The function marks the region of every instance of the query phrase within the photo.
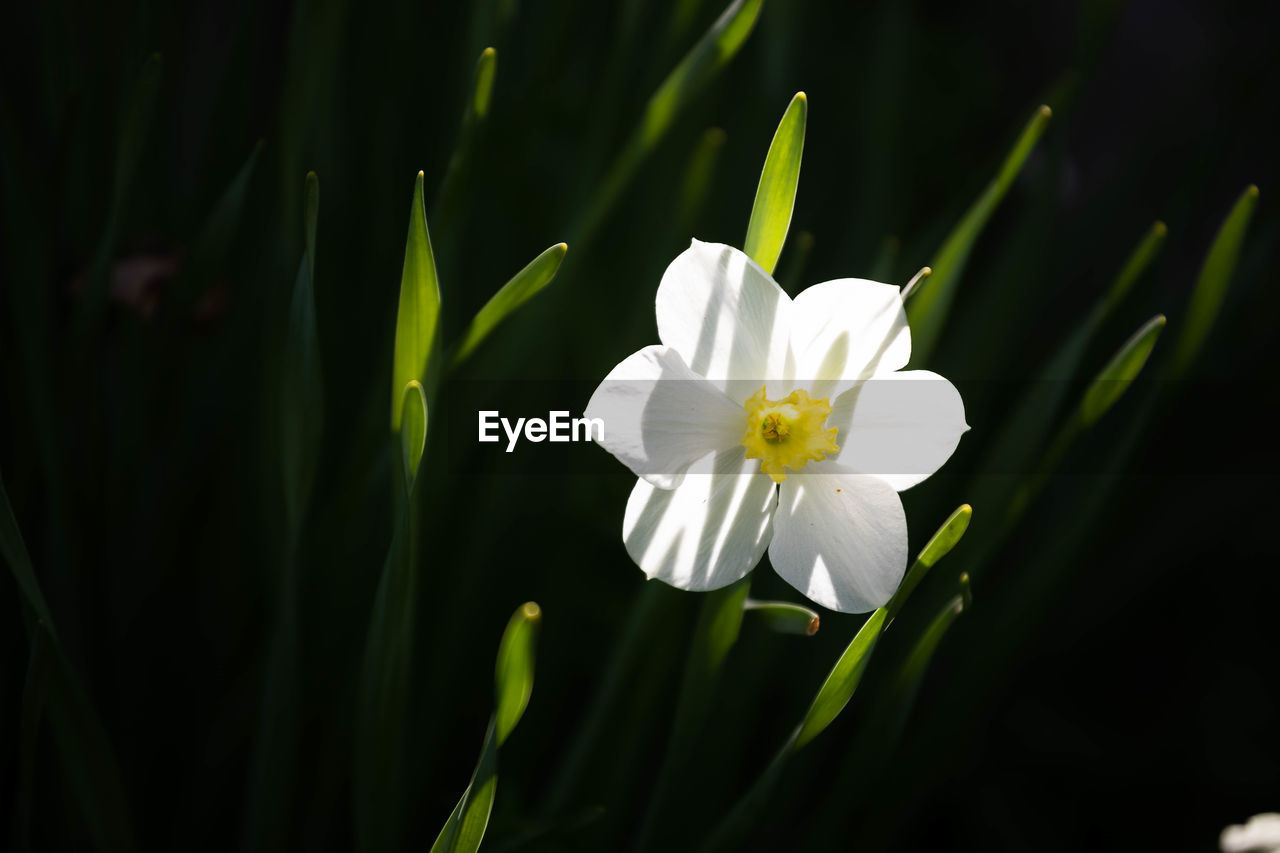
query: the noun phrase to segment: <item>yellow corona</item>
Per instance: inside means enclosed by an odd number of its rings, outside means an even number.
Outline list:
[[[746,459],[761,459],[761,470],[779,484],[787,478],[786,470],[797,471],[810,461],[818,461],[839,450],[836,440],[838,428],[823,426],[832,409],[827,398],[812,398],[802,389],[797,389],[782,399],[775,401],[766,399],[766,387],[762,388],[745,402],[747,425],[742,445],[746,448]]]

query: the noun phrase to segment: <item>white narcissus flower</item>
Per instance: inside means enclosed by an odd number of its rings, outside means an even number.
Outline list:
[[[1223,830],[1220,837],[1220,847],[1223,853],[1278,853],[1280,849],[1280,813],[1264,813],[1251,817],[1246,824],[1230,826]]]
[[[902,371],[910,357],[910,333],[898,287],[860,279],[841,279],[811,286],[792,301],[763,269],[734,247],[696,241],[667,268],[657,291],[656,310],[660,345],[646,347],[620,363],[595,391],[585,413],[604,422],[602,445],[639,476],[624,514],[623,537],[628,553],[647,575],[690,591],[725,587],[752,571],[768,548],[774,570],[810,600],[839,612],[867,612],[886,603],[900,584],[907,562],[907,525],[898,492],[926,479],[950,457],[967,427],[960,395],[946,379],[926,371]]]

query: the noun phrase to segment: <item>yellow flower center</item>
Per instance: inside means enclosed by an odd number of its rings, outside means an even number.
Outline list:
[[[805,390],[798,389],[778,401],[767,400],[763,387],[744,404],[747,414],[747,429],[742,443],[746,450],[746,459],[761,459],[761,470],[779,484],[786,478],[785,469],[798,470],[810,461],[819,461],[827,454],[837,452],[840,447],[836,444],[837,428],[822,426],[833,409],[826,398],[811,398]]]

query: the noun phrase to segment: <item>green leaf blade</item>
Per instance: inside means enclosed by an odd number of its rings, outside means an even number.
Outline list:
[[[661,84],[648,103],[642,120],[639,135],[639,145],[645,150],[651,149],[662,136],[680,110],[688,101],[693,93],[736,54],[752,31],[761,10],[763,0],[734,0]]]
[[[881,608],[872,613],[841,656],[818,692],[805,716],[795,737],[793,749],[801,748],[828,727],[845,707],[852,697],[868,664],[887,617],[887,609]]]
[[[493,330],[509,316],[551,283],[558,271],[567,253],[568,247],[566,243],[558,243],[544,251],[521,270],[496,293],[475,316],[464,333],[452,362],[455,366],[462,363],[474,352]]]
[[[931,265],[933,274],[907,307],[912,334],[913,364],[925,364],[938,342],[970,253],[984,227],[1007,192],[1043,133],[1051,114],[1048,106],[1041,106],[1025,126],[994,178],[949,234]]]
[[[1174,350],[1173,371],[1175,376],[1182,375],[1192,364],[1207,340],[1224,301],[1238,260],[1248,226],[1258,201],[1259,189],[1252,185],[1245,189],[1220,227],[1202,266],[1185,315],[1183,329]]]
[[[490,106],[496,71],[496,50],[492,47],[486,47],[482,53],[477,63],[472,101],[472,117],[477,121],[483,120],[486,116]]]
[[[932,566],[948,554],[959,542],[967,531],[972,515],[972,507],[964,503],[954,511],[933,535],[923,548],[905,576],[897,591],[886,606],[891,621]]]
[[[1083,425],[1087,427],[1097,422],[1120,398],[1145,365],[1166,322],[1164,315],[1157,315],[1145,324],[1127,340],[1099,372],[1084,393],[1079,412]]]
[[[400,435],[406,494],[412,494],[424,451],[428,426],[428,408],[423,386],[416,380],[411,380],[405,388],[402,400],[402,422]]]
[[[469,784],[431,847],[431,853],[477,853],[484,837],[496,795],[497,773],[497,738],[495,732],[495,722],[491,721],[485,736],[479,761]]]
[[[501,640],[495,668],[496,703],[495,718],[497,742],[499,746],[503,744],[522,716],[529,703],[533,691],[536,641],[541,618],[541,610],[535,602],[527,602],[515,612],[509,621]]]
[[[773,274],[783,248],[793,214],[801,164],[807,120],[807,98],[803,91],[794,96],[778,126],[767,154],[758,185],[743,250],[768,273]]]
[[[432,387],[431,376],[439,343],[437,336],[441,299],[441,295],[433,251],[427,225],[423,192],[424,174],[420,171],[416,177],[405,250],[396,326],[391,397],[391,430],[399,432],[402,414],[402,392],[410,381],[418,381],[425,387]]]

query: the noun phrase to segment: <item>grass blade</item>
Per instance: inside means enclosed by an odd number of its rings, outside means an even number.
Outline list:
[[[951,551],[967,531],[972,514],[972,507],[964,503],[954,511],[926,544],[908,571],[898,589],[885,608],[888,612],[887,627],[931,567]]]
[[[589,236],[608,214],[642,162],[663,137],[676,117],[697,91],[734,57],[752,31],[761,11],[763,0],[733,0],[712,25],[669,74],[648,101],[640,123],[600,183],[600,188],[572,233],[574,242],[589,242]]]
[[[391,381],[391,430],[398,433],[400,427],[403,389],[415,379],[427,388],[432,388],[432,373],[439,344],[437,336],[441,298],[439,283],[426,218],[423,194],[424,173],[419,172],[416,178],[406,241],[395,336],[394,360]]]
[[[708,592],[703,601],[686,664],[671,732],[660,771],[652,792],[648,809],[635,846],[636,850],[646,850],[654,841],[653,834],[675,798],[673,790],[684,762],[691,753],[706,724],[718,692],[720,674],[724,661],[739,635],[751,578],[749,574],[730,586]]]
[[[1002,526],[987,544],[987,552],[998,545],[1011,531],[1026,510],[1045,485],[1081,432],[1095,423],[1119,400],[1145,365],[1165,324],[1164,315],[1158,315],[1146,323],[1123,344],[1089,384],[1074,415],[1065,421],[1042,456],[1035,472],[1021,483],[1010,502]]]
[[[792,218],[801,164],[807,118],[807,98],[803,91],[794,96],[778,126],[767,154],[758,185],[743,250],[767,272],[772,274],[782,251]]]
[[[1183,330],[1175,347],[1173,359],[1173,372],[1176,377],[1182,375],[1195,360],[1207,339],[1223,303],[1236,266],[1248,225],[1258,201],[1259,192],[1256,186],[1251,185],[1245,189],[1222,224],[1206,257],[1186,312]]]
[[[770,601],[762,601],[747,599],[743,605],[745,611],[758,614],[769,628],[779,633],[812,636],[819,630],[820,618],[818,613],[809,608],[788,602]]]
[[[466,360],[493,330],[510,315],[549,284],[555,276],[567,252],[567,244],[559,243],[544,251],[520,271],[499,290],[474,317],[465,332],[452,360],[454,367]]]
[[[413,380],[406,386],[402,399],[403,412],[402,416],[401,443],[405,490],[407,495],[412,495],[424,450],[428,426],[428,408],[424,391],[418,380]]]
[[[797,751],[823,731],[839,714],[847,704],[856,690],[878,640],[887,617],[887,608],[880,608],[871,614],[839,659],[815,697],[794,738],[792,749]]]
[[[1043,132],[1051,114],[1048,106],[1040,106],[1026,125],[993,179],[944,241],[931,266],[933,274],[907,307],[912,332],[913,364],[926,364],[939,339],[970,253],[985,225],[1012,184]]]
[[[519,721],[528,705],[533,690],[535,654],[534,650],[541,614],[539,606],[533,602],[527,602],[513,614],[503,635],[497,657],[495,676],[497,702],[495,716],[497,743],[501,746]]]
[[[468,786],[432,846],[431,853],[476,853],[483,839],[496,794],[498,748],[507,738],[525,711],[532,693],[536,642],[542,612],[535,602],[527,602],[515,611],[503,633],[495,665],[496,709],[487,729],[479,761]]]
[[[1084,427],[1088,427],[1097,422],[1124,393],[1146,363],[1158,338],[1166,323],[1166,317],[1157,314],[1127,340],[1096,376],[1084,393],[1079,412]]]
[[[457,220],[460,188],[469,172],[472,150],[475,144],[477,133],[489,111],[496,74],[497,51],[492,47],[487,47],[482,52],[477,62],[471,96],[467,101],[463,112],[455,145],[431,211],[431,220],[448,231],[444,236],[446,246],[449,236],[458,230]]]

